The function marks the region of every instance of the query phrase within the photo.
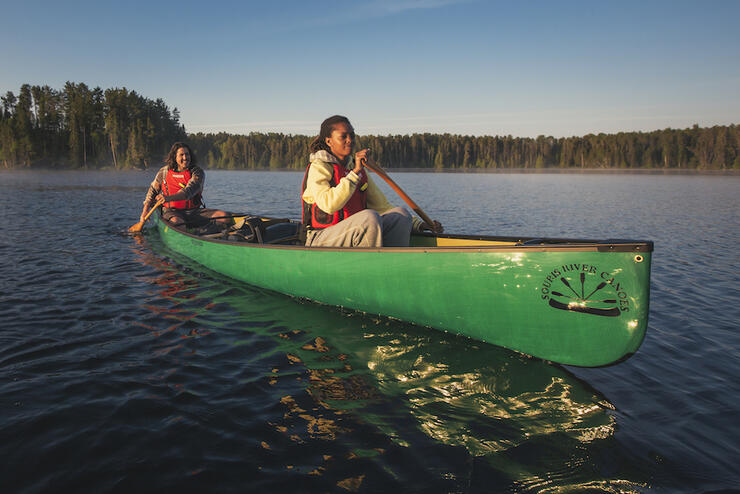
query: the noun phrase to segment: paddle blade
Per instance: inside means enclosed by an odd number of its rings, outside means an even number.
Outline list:
[[[144,223],[140,221],[129,228],[128,231],[134,233],[139,232],[142,230]]]

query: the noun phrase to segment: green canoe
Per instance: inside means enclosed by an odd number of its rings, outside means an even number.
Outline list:
[[[208,268],[239,281],[292,296],[393,318],[454,333],[562,364],[591,367],[609,365],[625,359],[635,352],[643,340],[647,328],[652,241],[613,240],[606,241],[420,234],[412,236],[412,246],[404,248],[305,248],[294,241],[296,222],[281,223],[267,228],[262,243],[239,242],[234,236],[219,238],[199,236],[168,224],[156,215],[157,228],[166,246]]]

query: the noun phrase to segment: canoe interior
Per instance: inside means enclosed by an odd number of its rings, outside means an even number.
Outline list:
[[[557,250],[565,248],[585,250],[590,248],[602,251],[623,251],[652,252],[654,244],[650,241],[613,239],[605,240],[558,238],[471,235],[423,232],[412,234],[409,248],[472,248],[501,247],[535,248],[539,249],[551,247]],[[300,225],[296,220],[267,217],[258,217],[266,226],[266,235],[263,243],[251,245],[256,246],[289,246],[301,249],[305,248],[298,240],[297,232]],[[197,229],[169,226],[183,234],[190,235],[210,241],[244,244],[244,239],[237,236],[231,236],[224,234],[199,234]],[[330,250],[362,250],[355,248],[339,248],[335,247]],[[234,215],[235,222],[244,217]],[[395,248],[381,248],[381,250],[399,249]]]

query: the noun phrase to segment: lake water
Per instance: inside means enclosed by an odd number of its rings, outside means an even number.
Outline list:
[[[153,232],[138,238],[124,233],[138,218],[145,189],[156,171],[141,172],[0,172],[0,201],[5,218],[0,237],[0,490],[11,492],[705,492],[740,488],[740,177],[686,176],[521,174],[395,174],[398,184],[449,232],[537,236],[646,239],[655,241],[649,328],[641,349],[627,362],[600,369],[569,368],[521,356],[507,350],[423,328],[294,300],[229,280],[168,251]],[[208,172],[205,197],[208,206],[275,216],[298,217],[300,172]],[[386,187],[391,202],[402,204]]]

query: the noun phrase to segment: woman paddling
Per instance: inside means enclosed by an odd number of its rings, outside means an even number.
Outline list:
[[[157,173],[147,192],[140,220],[143,222],[149,211],[157,202],[164,201],[162,215],[164,219],[175,225],[184,225],[198,227],[208,224],[212,217],[222,217],[228,215],[223,211],[203,208],[202,195],[205,176],[204,171],[196,165],[196,159],[188,144],[181,142],[176,142],[171,148],[165,160],[165,165]],[[226,223],[230,222],[230,218],[217,218],[217,222]]]
[[[443,227],[436,221],[431,226],[412,216],[405,208],[392,206],[381,191],[369,177],[363,167],[363,162],[369,155],[369,149],[358,150],[352,161],[351,156],[355,140],[354,129],[346,117],[335,115],[322,122],[319,135],[310,144],[310,161],[303,179],[302,192],[302,221],[306,236],[305,246],[356,247],[409,246],[411,230],[418,231],[425,229],[441,232]]]

